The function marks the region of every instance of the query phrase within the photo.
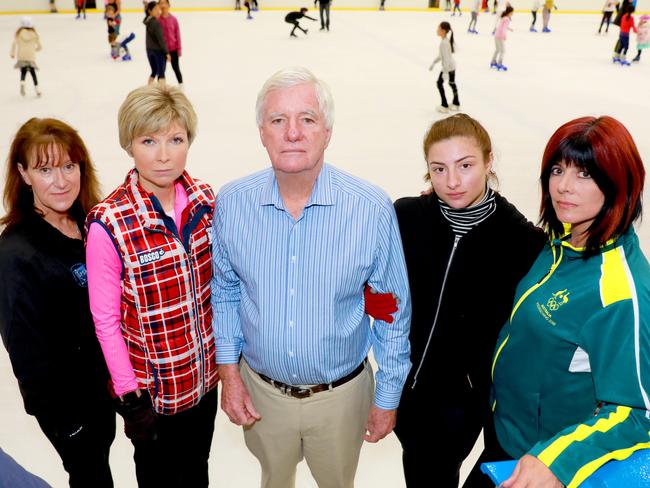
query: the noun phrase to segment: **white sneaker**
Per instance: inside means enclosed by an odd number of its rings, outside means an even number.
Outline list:
[[[460,106],[458,105],[453,104],[450,106],[450,110],[453,111],[458,111],[460,110]]]
[[[438,112],[443,113],[448,113],[449,111],[448,107],[438,106],[437,109]]]

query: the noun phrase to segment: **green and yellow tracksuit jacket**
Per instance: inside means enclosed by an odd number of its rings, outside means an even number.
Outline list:
[[[559,238],[547,244],[529,272],[519,284],[511,317],[500,333],[492,366],[495,424],[499,441],[506,452],[516,459],[527,453],[541,460],[567,488],[577,487],[598,468],[610,460],[623,460],[637,450],[650,448],[650,266],[639,247],[637,235],[631,230],[601,248],[600,254],[584,260],[581,251]]]

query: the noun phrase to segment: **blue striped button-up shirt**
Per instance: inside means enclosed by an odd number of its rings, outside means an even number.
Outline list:
[[[386,410],[396,408],[410,367],[409,333],[411,309],[407,275],[397,220],[391,201],[384,192],[366,182],[325,164],[316,180],[311,197],[297,221],[284,206],[274,173],[271,168],[226,185],[217,196],[214,222],[212,299],[218,364],[237,363],[241,354],[253,370],[279,381],[294,385],[329,383],[348,374],[362,362],[372,346],[379,367],[376,377],[375,405]],[[392,324],[377,320],[371,329],[369,317],[364,313],[363,287],[366,282],[378,291],[395,293],[400,299],[399,309]]]

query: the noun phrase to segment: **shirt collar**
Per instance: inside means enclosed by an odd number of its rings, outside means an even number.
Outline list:
[[[315,205],[325,206],[334,205],[335,203],[333,196],[331,178],[331,170],[328,164],[323,165],[315,183],[309,200],[305,208]],[[276,176],[273,170],[269,170],[267,180],[263,186],[260,197],[260,205],[264,206],[268,205],[272,205],[279,209],[285,210],[285,206],[280,194]]]

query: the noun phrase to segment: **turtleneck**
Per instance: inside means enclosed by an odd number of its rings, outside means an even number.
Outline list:
[[[451,207],[438,197],[441,212],[444,217],[450,224],[455,235],[459,236],[463,236],[490,216],[496,209],[495,192],[489,187],[482,199],[476,204],[472,206],[458,209]]]

